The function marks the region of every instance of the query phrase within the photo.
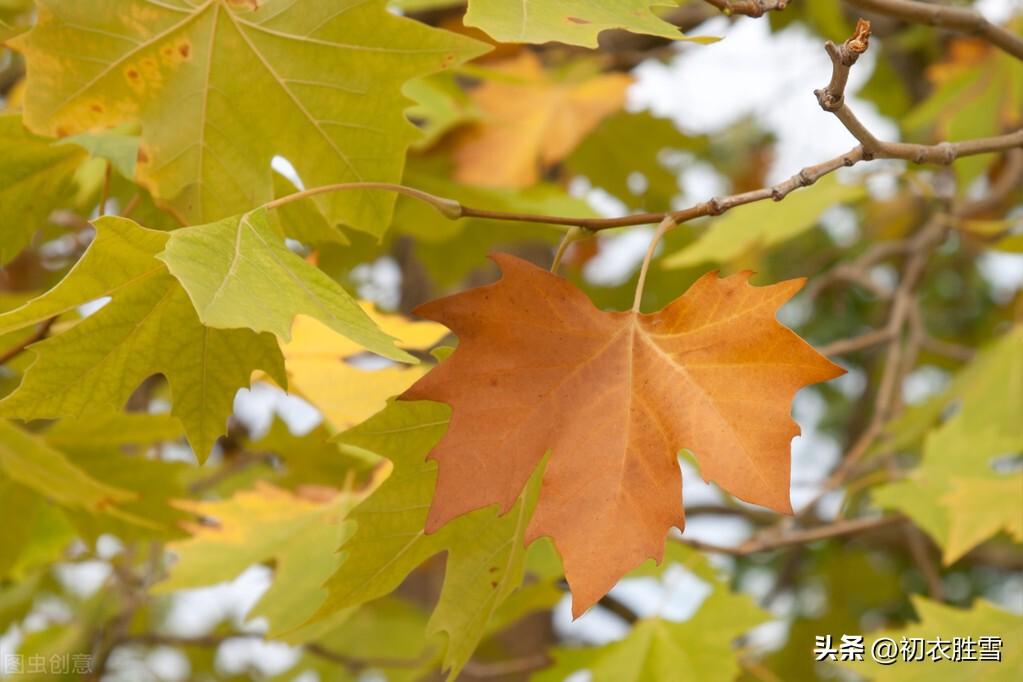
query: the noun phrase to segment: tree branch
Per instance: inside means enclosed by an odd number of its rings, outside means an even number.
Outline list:
[[[854,34],[839,47],[829,40],[824,44],[833,66],[831,81],[825,88],[816,90],[815,94],[822,109],[834,114],[846,128],[860,143],[864,160],[884,158],[905,160],[920,164],[948,165],[960,157],[1023,147],[1023,128],[1004,135],[953,142],[943,142],[931,145],[881,141],[871,133],[846,104],[844,96],[850,70],[859,58],[869,47],[870,22],[861,18],[857,23]]]
[[[725,546],[683,537],[678,540],[698,550],[737,556],[744,556],[789,546],[873,530],[891,525],[904,523],[908,520],[899,514],[872,518],[843,520],[793,532],[785,532],[776,528],[766,530],[735,546]]]
[[[57,319],[57,315],[42,322],[37,328],[35,332],[6,351],[0,354],[0,366],[5,364],[25,351],[29,346],[46,338]]]
[[[979,36],[1017,59],[1023,59],[1023,39],[1003,27],[993,24],[985,19],[980,13],[970,8],[952,7],[939,4],[921,2],[914,0],[845,0],[846,4],[909,22],[924,24]]]
[[[736,15],[744,15],[752,17],[759,17],[770,11],[780,11],[785,9],[789,0],[703,0],[718,9],[727,16]]]
[[[245,639],[267,641],[261,634],[253,633],[212,634],[192,637],[170,635],[155,633],[143,633],[145,634],[127,635],[118,640],[118,644],[134,644],[146,646],[192,647],[215,648],[231,639]],[[383,668],[414,668],[423,664],[425,660],[415,659],[391,659],[357,658],[338,653],[314,642],[304,644],[301,648],[313,655],[343,666],[355,673],[370,667]]]

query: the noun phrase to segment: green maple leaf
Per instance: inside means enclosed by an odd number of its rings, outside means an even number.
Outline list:
[[[917,662],[896,661],[893,665],[884,665],[874,662],[868,653],[863,661],[838,663],[844,667],[877,682],[923,682],[939,679],[943,682],[1014,682],[1023,674],[1023,649],[1018,645],[1023,639],[1023,617],[1003,610],[984,600],[979,600],[969,609],[955,608],[914,595],[911,599],[920,621],[902,629],[884,630],[866,638],[868,648],[879,637],[889,637],[898,643],[904,638],[922,638],[925,642],[940,638],[947,641],[955,637],[972,637],[976,643],[980,637],[989,636],[1002,638],[1001,661],[932,661],[929,657]]]
[[[290,339],[292,321],[297,314],[309,315],[373,352],[392,359],[415,362],[414,358],[396,347],[394,339],[381,332],[347,292],[334,280],[287,248],[282,236],[272,228],[265,209],[211,223],[177,230],[169,237],[166,247],[158,256],[186,290],[203,324],[221,329],[248,328],[258,332],[269,332],[286,341]]]
[[[503,517],[492,507],[469,513],[428,536],[425,531],[426,516],[436,483],[437,465],[425,457],[445,431],[451,409],[446,405],[428,402],[394,402],[377,415],[337,437],[342,444],[359,447],[390,459],[394,466],[389,478],[349,516],[358,525],[355,534],[342,548],[345,560],[326,584],[329,594],[315,618],[326,618],[337,612],[382,596],[394,590],[414,568],[433,555],[448,551],[445,581],[427,632],[448,634],[448,647],[443,661],[452,679],[456,677],[482,638],[488,622],[505,599],[520,586],[523,578],[526,550],[523,544],[524,529],[535,505],[539,476],[534,476],[523,495]]]
[[[0,472],[9,479],[65,506],[99,512],[117,503],[133,499],[135,495],[131,492],[102,483],[72,463],[59,451],[49,446],[41,439],[24,431],[4,420],[0,420]]]
[[[631,207],[648,211],[663,211],[671,208],[671,202],[681,191],[678,182],[678,171],[665,165],[663,161],[664,152],[671,150],[686,150],[694,153],[706,151],[709,145],[705,137],[689,137],[680,132],[671,120],[654,116],[648,112],[619,112],[605,119],[596,130],[587,136],[565,161],[566,168],[574,173],[585,176],[595,185],[607,191]],[[638,193],[630,183],[637,173],[645,180],[645,187]]]
[[[400,91],[406,80],[445,68],[485,51],[482,44],[446,31],[437,30],[387,12],[385,0],[322,2],[318,0],[207,0],[199,4],[177,0],[124,0],[114,9],[104,0],[40,0],[39,21],[32,31],[12,41],[29,63],[24,117],[30,129],[41,134],[62,136],[128,122],[142,122],[142,135],[136,177],[161,202],[172,207],[189,223],[204,222],[243,212],[274,198],[270,161],[275,154],[289,159],[307,186],[350,181],[400,181],[405,151],[418,134],[402,115],[408,101]],[[343,222],[379,236],[388,225],[394,195],[359,192],[320,197],[317,201],[331,222]]]
[[[250,616],[267,618],[270,624],[270,637],[291,630],[303,624],[326,596],[322,584],[338,566],[339,558],[335,550],[351,532],[353,525],[343,520],[354,499],[347,493],[336,493],[326,500],[305,498],[261,482],[255,489],[240,492],[226,500],[215,502],[180,501],[177,506],[205,518],[216,518],[216,524],[189,524],[194,536],[168,546],[178,557],[168,576],[156,589],[157,593],[202,586],[233,579],[251,565],[274,560],[275,575],[273,584],[256,605]]]
[[[17,390],[0,402],[0,414],[21,419],[92,417],[120,410],[136,387],[150,375],[164,374],[173,395],[172,413],[184,423],[187,438],[202,461],[226,426],[238,388],[249,386],[252,372],[258,368],[266,371],[282,386],[287,385],[283,362],[275,337],[245,329],[220,330],[202,325],[185,291],[155,256],[166,245],[168,234],[145,229],[126,219],[106,218],[96,221],[97,237],[85,254],[62,281],[45,294],[0,317],[0,333],[22,328],[102,297],[112,297],[106,306],[65,332],[30,347],[35,357]]]
[[[466,25],[480,28],[499,41],[538,43],[554,41],[594,48],[598,46],[597,37],[601,31],[615,28],[672,39],[681,39],[712,43],[716,38],[686,38],[676,26],[656,16],[653,7],[674,7],[678,4],[669,0],[470,0],[465,20]]]
[[[758,248],[766,249],[795,237],[816,226],[822,214],[828,209],[836,205],[855,202],[866,196],[865,188],[861,185],[840,184],[834,175],[828,175],[809,187],[796,190],[780,204],[763,201],[736,207],[721,217],[714,219],[693,243],[664,258],[663,267],[670,269],[691,267],[710,262],[727,262],[741,256],[751,249]]]
[[[169,440],[175,440],[182,435],[182,427],[180,422],[168,414],[132,412],[130,413],[113,413],[84,420],[65,419],[55,424],[45,432],[46,441],[57,447],[75,448],[77,450],[99,450],[133,444],[146,444]]]
[[[932,423],[955,398],[960,401],[959,410],[948,420],[927,434],[920,463],[908,479],[876,487],[871,494],[878,505],[906,513],[943,547],[945,563],[952,563],[974,547],[1002,530],[1009,531],[1017,540],[1022,541],[1023,498],[1019,494],[1021,477],[997,473],[991,466],[991,460],[1003,455],[1023,452],[1023,423],[1019,418],[1019,409],[1023,402],[1023,326],[1018,326],[984,351],[956,377],[949,390],[938,399],[919,408],[916,416],[903,422],[903,427],[919,432],[921,424]]]
[[[14,114],[0,115],[0,149],[4,150],[0,158],[0,265],[7,263],[25,247],[34,233],[48,223],[47,218],[54,209],[73,203],[74,173],[86,156],[82,149],[72,145],[52,145],[50,141],[27,132],[22,126],[21,117]]]

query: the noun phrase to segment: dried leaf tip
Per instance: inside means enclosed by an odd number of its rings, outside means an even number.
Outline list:
[[[871,24],[869,20],[863,18],[859,18],[855,27],[853,35],[845,41],[845,47],[849,50],[857,54],[862,54],[868,49],[871,32]]]

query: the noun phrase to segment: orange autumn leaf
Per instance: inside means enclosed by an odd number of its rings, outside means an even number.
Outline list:
[[[453,408],[449,429],[429,456],[439,462],[438,483],[426,526],[429,533],[463,513],[495,503],[508,511],[546,452],[550,451],[536,510],[526,533],[526,542],[549,535],[562,556],[576,617],[600,599],[625,573],[650,557],[661,561],[667,530],[684,525],[678,452],[685,447],[695,454],[703,477],[743,500],[789,514],[790,442],[800,429],[790,416],[790,402],[801,387],[836,377],[844,372],[775,319],[776,310],[802,287],[802,279],[752,288],[748,272],[721,279],[711,272],[659,313],[602,312],[573,284],[515,257],[499,254],[494,257],[504,273],[499,282],[422,305],[416,313],[449,327],[460,339],[454,354],[403,394],[402,399],[443,401]]]
[[[537,183],[541,169],[562,160],[606,117],[624,107],[626,89],[632,80],[627,75],[614,73],[593,76],[583,80],[557,81],[544,71],[537,57],[532,52],[526,52],[493,68],[508,77],[489,80],[472,92],[472,98],[484,114],[484,120],[470,128],[456,143],[454,154],[456,179],[468,184],[501,187],[524,187]]]

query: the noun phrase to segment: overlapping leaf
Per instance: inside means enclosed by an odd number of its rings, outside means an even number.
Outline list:
[[[97,237],[79,263],[51,291],[0,317],[0,333],[22,328],[102,297],[111,297],[109,304],[67,331],[31,347],[35,358],[16,391],[0,402],[0,413],[21,419],[91,417],[119,410],[139,384],[153,374],[164,374],[173,394],[172,413],[184,423],[188,439],[200,459],[204,459],[225,427],[237,389],[249,385],[252,372],[263,368],[282,385],[287,385],[277,339],[245,329],[215,329],[201,324],[185,291],[155,256],[166,244],[168,234],[142,228],[126,219],[107,218],[96,221]]]
[[[47,218],[53,210],[72,202],[74,186],[73,177],[75,170],[85,158],[85,153],[77,146],[53,146],[50,141],[27,132],[22,126],[20,115],[0,114],[0,149],[4,150],[0,158],[0,265],[7,263],[26,245],[35,231],[47,224]]]
[[[653,35],[671,39],[686,39],[678,28],[657,15],[654,10],[676,6],[675,2],[665,0],[470,0],[465,20],[467,25],[480,28],[501,42],[519,42],[540,43],[555,41],[595,48],[599,33],[604,30],[620,28],[636,33]],[[708,39],[696,38],[700,42]]]
[[[60,504],[93,512],[98,512],[133,498],[133,493],[100,482],[72,463],[60,452],[50,447],[42,440],[16,427],[5,420],[0,420],[0,474]]]
[[[945,563],[953,562],[981,542],[1004,530],[1022,543],[1023,498],[1019,495],[1021,476],[996,472],[991,462],[998,457],[1023,453],[1023,425],[1018,416],[1023,401],[1023,326],[1018,325],[964,369],[945,395],[913,413],[924,425],[935,420],[955,398],[962,402],[954,416],[930,432],[925,438],[921,463],[906,480],[879,486],[873,490],[874,499],[883,506],[904,512],[943,546]],[[914,423],[905,417],[902,428]]]
[[[453,65],[482,51],[480,44],[449,32],[439,31],[387,12],[384,0],[327,3],[316,0],[202,1],[41,0],[40,20],[30,33],[14,41],[28,61],[28,88],[25,105],[25,122],[37,133],[60,136],[136,120],[143,126],[137,179],[190,223],[207,222],[248,210],[273,198],[270,159],[277,154],[289,159],[307,185],[366,180],[399,181],[406,149],[416,133],[401,114],[407,103],[400,90],[406,80]],[[345,193],[319,199],[329,219],[380,235],[387,225],[394,195]]]
[[[165,248],[158,256],[186,290],[203,324],[221,329],[249,329],[259,332],[271,332],[284,341],[290,340],[293,320],[299,314],[311,316],[370,351],[395,360],[414,361],[412,357],[394,346],[394,339],[381,332],[350,295],[334,280],[287,248],[282,236],[274,230],[264,208],[252,212],[211,223],[176,230],[168,239]]]
[[[664,563],[682,567],[709,587],[709,593],[692,616],[681,623],[658,617],[644,618],[635,624],[623,640],[599,647],[587,648],[560,647],[553,649],[554,665],[531,678],[531,682],[556,682],[585,670],[594,682],[615,682],[622,680],[698,679],[713,682],[731,682],[741,673],[733,643],[741,635],[769,619],[769,614],[759,608],[749,596],[732,592],[717,575],[704,556],[693,550],[674,544]]]
[[[723,279],[709,273],[658,314],[602,313],[572,284],[510,255],[495,256],[505,276],[499,282],[420,306],[416,313],[446,325],[460,338],[454,354],[402,395],[404,399],[444,401],[454,409],[450,427],[430,456],[439,463],[439,477],[426,528],[432,532],[463,513],[497,503],[502,511],[510,509],[546,451],[553,452],[526,539],[550,535],[561,554],[573,596],[573,612],[579,615],[606,593],[622,575],[648,557],[661,558],[666,531],[684,523],[677,453],[685,447],[696,454],[703,477],[747,501],[789,513],[790,440],[800,431],[789,415],[791,398],[804,385],[836,377],[841,371],[773,318],[776,310],[802,286],[798,280],[755,289],[747,284],[748,273]]]
[[[429,369],[425,366],[391,366],[373,369],[361,368],[351,362],[365,350],[311,317],[299,316],[293,325],[291,341],[282,344],[290,389],[303,396],[319,409],[334,428],[343,429],[363,421],[385,407],[387,399],[401,393]],[[414,322],[402,316],[378,312],[369,304],[362,304],[362,308],[372,321],[385,333],[396,338],[401,348],[427,351],[449,332],[441,325],[429,322]]]
[[[525,551],[523,535],[536,498],[537,480],[500,518],[493,508],[481,510],[457,520],[437,532],[427,534],[425,523],[437,476],[437,464],[426,460],[426,454],[444,432],[450,411],[446,406],[427,402],[395,402],[373,418],[339,436],[339,442],[372,451],[391,460],[394,469],[381,486],[350,515],[357,525],[355,535],[343,546],[344,562],[328,582],[329,596],[320,611],[320,618],[387,594],[426,559],[443,551],[448,551],[444,586],[429,626],[431,632],[447,632],[449,641],[444,663],[453,679],[474,651],[496,609],[522,582]]]
[[[531,53],[526,52],[493,68],[507,78],[489,80],[471,93],[483,116],[481,122],[470,127],[459,142],[454,152],[457,179],[468,184],[502,187],[524,187],[535,183],[540,176],[541,169],[561,160],[604,118],[624,107],[625,91],[631,80],[625,74],[604,74],[581,78],[575,77],[560,81],[544,71],[538,59]]]
[[[350,494],[320,487],[315,496],[296,495],[264,483],[252,490],[239,492],[227,500],[216,502],[180,501],[178,506],[212,522],[189,524],[190,538],[170,545],[169,549],[177,555],[177,561],[158,589],[162,592],[202,586],[233,579],[251,565],[273,560],[275,567],[274,583],[256,606],[251,615],[268,617],[272,633],[285,632],[300,625],[313,613],[325,594],[321,585],[337,566],[339,556],[333,551],[353,529],[344,517],[354,501]]]

